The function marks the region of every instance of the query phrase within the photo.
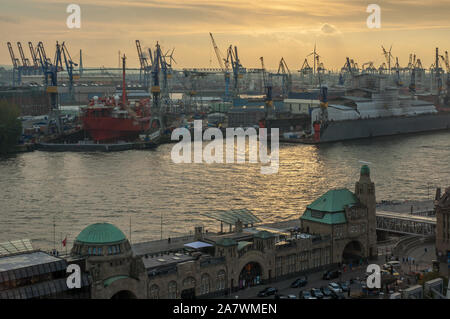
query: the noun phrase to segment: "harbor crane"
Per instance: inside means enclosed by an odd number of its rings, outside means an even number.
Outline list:
[[[25,55],[22,47],[21,42],[17,42],[17,45],[18,49],[22,62],[23,67],[26,68],[30,68],[31,66],[29,59],[25,57]]]
[[[448,51],[445,51],[445,56],[440,56],[446,69],[446,94],[444,98],[444,103],[447,107],[449,105],[450,99],[450,65]]]
[[[305,57],[305,59],[300,70],[299,71],[302,75],[311,74],[313,73],[313,70],[309,64],[307,59]]]
[[[7,42],[7,44],[10,55],[12,61],[13,69],[13,86],[20,85],[21,83],[22,70],[22,66],[20,63],[19,59],[15,57],[14,51],[10,42]],[[16,74],[17,72],[17,76],[16,78]]]
[[[260,57],[261,64],[262,68],[263,81],[265,89],[265,93],[266,97],[265,96],[265,101],[266,113],[267,111],[271,111],[273,110],[272,85],[271,77],[267,73],[264,65],[264,61],[263,57]]]
[[[230,101],[229,87],[230,83],[230,78],[229,65],[227,60],[223,58],[219,49],[216,43],[212,34],[213,33],[209,33],[212,43],[219,65],[220,68],[224,74],[225,84],[225,92],[224,101]]]
[[[276,75],[281,76],[282,76],[282,92],[283,98],[287,98],[292,87],[292,78],[291,73],[283,57],[282,57],[279,63],[278,70]]]
[[[376,73],[377,69],[375,68],[374,63],[373,61],[368,61],[370,62],[366,62],[361,65],[362,71],[365,73],[373,74]]]
[[[28,42],[28,47],[29,45],[30,52],[35,69],[38,69],[39,67],[39,60],[37,56],[37,52],[34,48],[32,42]]]
[[[227,51],[227,56],[225,64],[230,65],[231,65],[233,73],[234,84],[233,91],[233,97],[238,97],[239,95],[239,79],[243,79],[243,74],[241,73],[245,72],[245,70],[241,64],[239,59],[237,46],[234,46],[230,45]]]
[[[144,56],[143,51],[142,53],[141,45],[139,40],[135,40],[140,64],[140,79],[141,85],[146,89],[150,88],[149,87],[150,80],[150,76],[152,65],[152,63],[149,63],[148,58]],[[151,56],[151,51],[149,48],[149,52]]]
[[[381,46],[383,51],[383,55],[384,55],[386,60],[388,72],[390,75],[391,71],[391,59],[393,59],[393,57],[391,53],[392,48],[392,44],[388,52],[383,46]]]
[[[398,61],[398,57],[396,57],[396,63],[393,69],[395,71],[396,77],[395,81],[396,85],[400,87],[403,86],[403,82],[401,81],[400,72],[401,67],[400,66]]]

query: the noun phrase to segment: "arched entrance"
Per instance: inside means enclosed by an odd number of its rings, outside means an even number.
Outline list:
[[[239,287],[240,289],[257,285],[261,282],[262,273],[262,269],[259,263],[253,262],[248,262],[243,268],[240,273],[239,278]]]
[[[194,299],[196,298],[195,289],[196,283],[195,278],[191,277],[188,277],[184,279],[182,283],[182,290],[180,295],[181,299]]]
[[[342,254],[342,259],[343,263],[348,264],[352,264],[356,265],[360,263],[361,262],[364,255],[363,247],[359,241],[350,241],[345,247]]]
[[[130,291],[126,290],[122,290],[114,294],[111,298],[112,299],[137,299],[135,295]]]

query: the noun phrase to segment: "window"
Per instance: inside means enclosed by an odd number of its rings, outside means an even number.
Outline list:
[[[155,284],[150,287],[150,291],[149,295],[150,299],[159,299],[159,287]]]
[[[209,293],[210,289],[210,279],[208,274],[203,274],[201,278],[201,295]]]
[[[224,290],[226,286],[226,274],[224,270],[220,270],[218,273],[217,278],[217,290]]]
[[[183,287],[186,288],[191,288],[195,287],[195,279],[192,277],[187,277],[187,278],[183,280]]]
[[[98,249],[98,255],[102,255],[102,249],[100,246]]]
[[[176,299],[177,297],[177,283],[174,281],[170,281],[168,285],[168,298],[171,299]]]

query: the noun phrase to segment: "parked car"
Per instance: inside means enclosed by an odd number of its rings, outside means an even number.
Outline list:
[[[307,280],[304,278],[300,278],[296,279],[291,285],[291,288],[296,288],[305,287],[303,286],[307,285]]]
[[[259,292],[257,296],[260,297],[264,297],[276,294],[279,291],[276,288],[272,287],[266,287],[265,289]]]
[[[297,299],[297,296],[292,294],[287,295],[283,295],[275,294],[274,299]]]
[[[310,292],[308,290],[304,290],[302,291],[301,291],[299,295],[300,299],[317,299],[317,298],[312,296]]]
[[[322,299],[324,296],[320,289],[316,288],[312,288],[311,290],[311,294],[314,298],[315,297],[319,299]]]
[[[334,299],[346,299],[344,294],[341,292],[336,292],[332,291],[332,293],[331,297]]]
[[[329,280],[334,279],[339,277],[341,273],[339,270],[329,270],[324,273],[322,279],[325,280]]]
[[[321,288],[322,294],[323,292],[324,297],[329,297],[331,296],[332,292],[329,287],[325,286],[322,286]]]
[[[330,282],[328,286],[332,292],[337,293],[342,293],[342,289],[341,288],[337,283],[334,282]]]
[[[342,292],[348,292],[349,288],[349,284],[346,282],[343,282],[339,283],[339,284],[342,290]]]

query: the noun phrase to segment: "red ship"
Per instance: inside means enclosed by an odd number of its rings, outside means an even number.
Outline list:
[[[125,86],[125,55],[123,61],[122,101],[119,103],[119,97],[109,98],[100,98],[94,97],[87,106],[81,108],[81,119],[85,130],[95,142],[104,142],[131,141],[137,139],[140,133],[144,132],[150,128],[150,101],[148,98],[137,101],[132,104],[128,101]]]
[[[124,106],[116,103],[117,99],[111,98],[103,98],[101,99],[93,99],[87,107],[83,107],[81,117],[84,129],[88,132],[90,136],[94,141],[103,142],[113,142],[121,140],[131,141],[137,138],[140,133],[149,129],[150,125],[149,106],[149,99],[142,100],[138,102],[133,106],[129,105]]]

